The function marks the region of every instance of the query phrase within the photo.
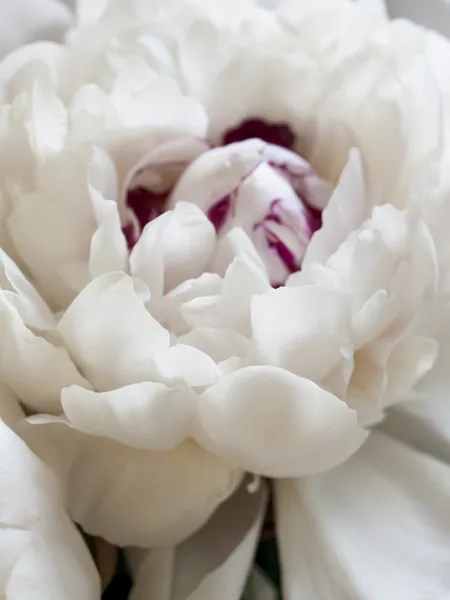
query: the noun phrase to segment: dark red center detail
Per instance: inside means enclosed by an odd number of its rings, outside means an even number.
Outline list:
[[[289,125],[285,123],[269,123],[261,119],[249,119],[244,121],[236,127],[225,132],[222,143],[224,146],[232,143],[244,141],[248,139],[258,138],[268,143],[292,150],[295,144],[295,134]]]
[[[128,190],[127,197],[127,206],[133,211],[137,218],[142,230],[148,223],[159,216],[165,211],[168,198],[170,194],[171,190],[163,193],[156,193],[148,189],[141,187],[138,187]]]

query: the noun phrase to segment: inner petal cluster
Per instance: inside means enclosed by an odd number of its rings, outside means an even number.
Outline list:
[[[289,275],[300,270],[309,242],[314,234],[322,225],[322,212],[328,203],[333,189],[318,176],[309,163],[294,151],[295,135],[289,125],[282,123],[271,123],[258,119],[247,119],[238,126],[225,132],[219,145],[213,145],[205,140],[184,140],[162,144],[143,160],[130,178],[125,200],[129,220],[123,228],[129,247],[134,247],[145,226],[181,201],[193,203],[200,207],[213,225],[219,239],[237,227],[241,228],[251,240],[267,271],[272,284],[275,288],[284,284]]]

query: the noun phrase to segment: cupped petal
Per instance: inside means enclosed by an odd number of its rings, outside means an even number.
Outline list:
[[[299,480],[276,482],[277,533],[283,567],[283,587],[286,600],[301,598],[308,600],[360,600],[410,600],[414,598],[444,598],[450,586],[449,562],[450,524],[447,513],[450,496],[450,470],[446,465],[406,447],[381,433],[372,433],[366,445],[345,464],[327,473]]]
[[[144,382],[107,392],[97,393],[73,386],[63,390],[61,400],[64,411],[70,422],[78,429],[88,434],[110,438],[134,448],[149,450],[168,450],[179,445],[190,433],[195,412],[195,397],[189,388],[171,389],[161,383]]]
[[[188,280],[198,277],[205,270],[215,245],[216,238],[213,226],[200,209],[194,205],[186,202],[179,202],[171,212],[163,215],[148,225],[133,251],[130,259],[133,273],[147,282],[155,292],[161,294],[162,282],[166,293]],[[157,261],[155,265],[151,266],[153,261]]]
[[[66,494],[66,500],[70,515],[89,534],[101,537],[114,545],[145,547],[174,545],[189,536],[204,524],[219,506],[238,486],[243,472],[231,467],[222,460],[205,451],[193,441],[188,440],[168,451],[148,451],[127,446],[110,439],[86,435],[75,430],[65,420],[31,419],[32,423],[24,434],[33,449],[57,473]]]
[[[251,311],[252,319],[253,342],[257,353],[261,361],[289,370],[298,375],[318,382],[330,372],[342,358],[344,349],[350,343],[350,307],[345,294],[339,291],[324,290],[315,285],[302,287],[284,287],[253,298]]]
[[[244,481],[239,489],[225,502],[219,508],[206,525],[193,536],[175,548],[157,548],[145,551],[135,550],[128,551],[128,558],[135,576],[135,584],[131,594],[131,600],[171,600],[175,598],[179,600],[240,600],[250,570],[256,547],[268,496],[266,486],[262,481],[257,491],[252,493],[248,489],[248,481]]]
[[[224,378],[203,393],[198,400],[198,419],[196,438],[201,445],[239,467],[264,476],[277,477],[301,476],[329,469],[343,462],[356,451],[367,437],[367,433],[358,424],[356,414],[345,403],[312,382],[276,367],[257,366],[244,368]]]
[[[84,387],[90,387],[89,383],[81,376],[66,350],[60,346],[55,346],[44,338],[39,337],[26,327],[16,309],[8,303],[6,299],[0,295],[0,329],[1,333],[0,350],[0,378],[2,382],[9,386],[16,396],[29,407],[33,410],[56,413],[60,412],[60,395],[63,388],[69,385],[78,385]]]
[[[169,332],[160,325],[147,311],[143,303],[135,291],[132,278],[122,273],[110,273],[97,278],[84,289],[64,314],[58,325],[58,330],[70,351],[71,355],[97,391],[105,391],[146,380],[151,372],[151,360],[155,352],[169,348]]]
[[[48,467],[39,460],[19,437],[0,419],[0,521],[0,596],[6,600],[20,600],[31,597],[37,600],[98,600],[100,596],[100,581],[89,552],[75,526],[66,514],[58,482]]]

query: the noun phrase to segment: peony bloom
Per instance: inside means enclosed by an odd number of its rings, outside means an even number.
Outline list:
[[[442,227],[447,211],[445,126],[449,93],[445,72],[448,43],[406,22],[389,23],[380,4],[334,0],[283,2],[275,14],[250,1],[243,2],[110,0],[102,10],[80,2],[79,24],[63,46],[38,43],[12,55],[0,65],[0,145],[4,158],[0,167],[0,328],[0,379],[31,413],[21,430],[28,444],[57,474],[71,517],[87,531],[118,545],[157,548],[129,554],[136,576],[135,597],[164,599],[170,585],[185,600],[197,600],[220,588],[227,598],[240,598],[268,497],[261,477],[272,478],[285,598],[386,598],[437,597],[448,588],[445,551],[449,534],[445,512],[447,467],[376,430],[386,417],[426,405],[421,395],[434,380],[444,351],[439,346],[446,325],[448,249]],[[227,543],[213,548],[212,539],[228,535]],[[414,535],[423,536],[423,548],[408,541]]]

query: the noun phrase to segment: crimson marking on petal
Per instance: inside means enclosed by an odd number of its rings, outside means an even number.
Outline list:
[[[232,209],[232,202],[231,193],[212,205],[207,212],[207,216],[216,229],[216,232],[220,232],[227,220],[230,212]]]
[[[126,240],[128,248],[131,250],[136,244],[138,240],[138,235],[136,235],[135,227],[133,223],[129,223],[123,227],[122,230]]]
[[[137,187],[128,190],[127,197],[127,204],[137,217],[141,230],[145,227],[145,225],[159,216],[164,212],[167,201],[170,195],[170,190],[162,193],[156,193],[143,187]]]
[[[280,259],[287,269],[290,274],[296,273],[302,266],[298,264],[294,255],[289,249],[274,233],[267,230],[265,230],[267,242],[270,249],[276,252]]]
[[[233,143],[243,141],[249,139],[258,138],[270,144],[273,144],[288,149],[293,149],[296,141],[296,137],[290,126],[286,123],[269,123],[262,119],[247,119],[240,123],[237,127],[227,130],[223,136],[223,145],[227,145]]]
[[[234,216],[236,207],[236,203],[239,193],[240,188],[250,176],[254,173],[261,163],[256,164],[249,172],[242,176],[236,187],[228,194],[222,197],[209,208],[206,214],[209,220],[211,221],[215,228],[217,233],[221,231],[230,215]]]

